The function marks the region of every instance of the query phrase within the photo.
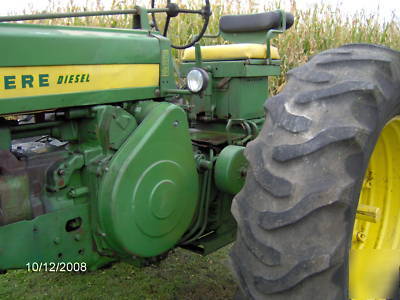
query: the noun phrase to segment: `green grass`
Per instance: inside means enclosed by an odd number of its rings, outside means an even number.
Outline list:
[[[204,257],[181,249],[177,249],[158,265],[144,268],[138,268],[125,263],[116,263],[109,268],[87,273],[47,273],[43,272],[29,273],[25,270],[10,271],[4,275],[0,275],[0,299],[17,299],[27,298],[34,299],[69,299],[73,298],[96,299],[160,299],[164,300],[171,299],[231,299],[236,289],[236,284],[229,270],[227,256],[228,246],[208,256]]]

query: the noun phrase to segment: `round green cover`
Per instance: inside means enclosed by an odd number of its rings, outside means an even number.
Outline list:
[[[230,194],[236,194],[240,191],[244,184],[246,171],[248,163],[244,155],[244,147],[232,145],[229,145],[223,149],[218,157],[216,162],[214,176],[215,174],[215,183],[219,189]]]
[[[146,257],[158,255],[174,247],[192,222],[198,199],[198,176],[185,117],[183,112],[167,105],[163,105],[154,110],[140,125],[129,139],[122,146],[114,156],[102,181],[99,192],[99,221],[104,239],[109,247],[118,253]]]

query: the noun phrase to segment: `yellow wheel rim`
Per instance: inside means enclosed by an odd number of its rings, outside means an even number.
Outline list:
[[[353,232],[352,244],[350,256],[350,295],[352,299],[382,299],[387,297],[391,287],[395,284],[395,276],[399,274],[400,256],[400,128],[400,117],[395,117],[386,124],[378,140],[369,162],[368,168],[365,174],[357,211]]]

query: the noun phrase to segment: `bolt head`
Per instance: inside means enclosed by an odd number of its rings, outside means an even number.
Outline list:
[[[357,232],[356,237],[358,241],[363,243],[364,242],[366,241],[366,235],[365,233],[360,231],[361,232]]]

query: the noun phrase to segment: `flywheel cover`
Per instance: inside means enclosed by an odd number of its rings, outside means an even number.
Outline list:
[[[177,242],[188,228],[193,218],[198,198],[198,177],[185,116],[180,108],[171,104],[163,103],[154,108],[118,151],[110,162],[109,169],[104,176],[99,191],[99,204],[98,208],[99,224],[103,233],[103,238],[108,246],[119,253],[147,257],[158,255],[174,247]]]

